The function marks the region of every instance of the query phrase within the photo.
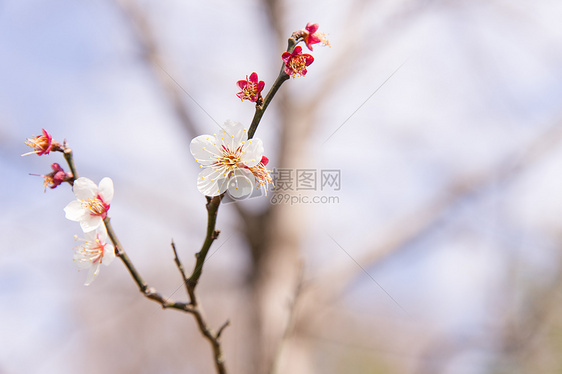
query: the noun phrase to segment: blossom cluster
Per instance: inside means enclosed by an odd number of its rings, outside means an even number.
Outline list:
[[[112,262],[115,257],[115,249],[113,245],[108,242],[108,237],[104,222],[107,215],[114,192],[112,179],[106,177],[101,180],[98,186],[88,178],[80,177],[74,181],[73,189],[76,199],[68,204],[64,209],[67,219],[79,222],[85,236],[84,243],[77,247],[74,257],[75,264],[80,269],[88,269],[88,274],[85,285],[89,285],[95,278],[99,272],[101,264],[108,265]]]
[[[305,76],[314,60],[312,55],[304,53],[302,47],[296,44],[303,42],[311,52],[314,44],[330,45],[324,34],[318,32],[318,24],[308,23],[305,28],[296,32],[291,36],[288,50],[281,55],[283,66],[279,76],[265,100],[262,96],[262,92],[265,87],[264,81],[260,81],[255,71],[236,83],[241,91],[236,94],[239,99],[256,103],[256,114],[261,110],[260,116],[255,117],[250,130],[240,123],[228,120],[217,134],[196,136],[190,143],[190,150],[201,169],[197,179],[197,188],[204,196],[215,197],[228,192],[231,197],[238,199],[248,196],[256,189],[264,189],[266,196],[269,186],[273,181],[267,166],[269,160],[264,154],[263,141],[252,136],[262,115],[281,83],[290,77]],[[74,176],[74,165],[67,157],[71,152],[65,143],[56,142],[46,130],[42,129],[42,134],[26,139],[25,144],[33,149],[21,156],[31,155],[44,156],[54,152],[63,152],[72,172],[67,172],[57,163],[51,163],[52,172],[42,175],[44,188],[54,189],[66,182],[71,184],[76,198],[64,208],[66,218],[79,223],[85,237],[76,249],[74,260],[78,269],[89,269],[85,285],[89,285],[99,273],[101,264],[109,265],[116,257],[113,237],[108,236],[106,219],[114,193],[113,184],[111,178],[103,178],[97,186],[91,179]]]
[[[77,247],[74,256],[74,260],[78,269],[89,269],[85,285],[89,285],[95,278],[99,272],[100,264],[109,265],[115,257],[115,248],[108,240],[107,232],[103,221],[107,215],[113,195],[113,181],[109,178],[104,178],[98,186],[88,178],[76,178],[71,172],[67,172],[57,163],[53,163],[51,167],[52,171],[44,175],[37,175],[44,178],[44,187],[54,189],[66,181],[72,185],[76,200],[69,203],[64,209],[66,217],[70,220],[79,222],[86,239],[80,239],[84,243]],[[51,151],[65,152],[66,146],[53,140],[51,134],[42,128],[42,134],[26,139],[25,144],[34,150],[21,156],[35,154],[39,156],[49,155]]]
[[[199,136],[193,139],[190,145],[190,151],[203,170],[199,173],[197,181],[197,188],[203,195],[211,197],[221,195],[226,192],[232,197],[236,199],[249,196],[254,188],[258,189],[262,188],[267,196],[269,184],[273,183],[270,172],[266,167],[269,160],[264,155],[264,149],[262,141],[256,138],[250,139],[248,135],[248,129],[240,123],[228,120],[217,134]],[[330,45],[324,34],[318,32],[318,24],[308,23],[305,28],[294,33],[291,38],[295,43],[285,52],[281,56],[284,65],[282,70],[283,78],[302,76],[307,75],[307,67],[312,64],[314,60],[313,55],[302,53],[302,46],[295,45],[302,41],[311,52],[314,44],[321,43],[325,45]],[[260,81],[256,72],[252,73],[236,83],[241,91],[236,94],[238,98],[255,103],[257,108],[265,111],[262,93],[265,86],[264,81]]]
[[[307,73],[307,67],[315,61],[312,55],[304,53],[301,46],[297,46],[291,51],[284,52],[281,56],[283,63],[283,71],[286,75],[294,78],[300,76],[305,76]],[[263,100],[261,93],[265,86],[264,81],[259,81],[257,72],[253,72],[250,76],[238,81],[237,85],[241,91],[236,94],[242,100],[248,100],[261,106]],[[313,45],[319,43],[329,46],[330,44],[325,35],[318,32],[319,25],[314,23],[308,23],[305,28],[294,33],[293,35],[298,42],[303,41],[309,50],[313,52]]]

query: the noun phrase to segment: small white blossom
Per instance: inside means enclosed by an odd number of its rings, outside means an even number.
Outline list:
[[[108,243],[108,238],[104,225],[100,229],[85,233],[85,239],[81,239],[84,243],[78,246],[74,255],[74,261],[79,270],[89,269],[88,275],[84,285],[89,286],[87,285],[91,284],[99,272],[100,264],[109,265],[115,257],[115,247],[110,243]]]
[[[190,148],[192,154],[203,170],[198,174],[197,189],[206,196],[217,196],[228,190],[233,197],[244,195],[258,184],[251,170],[261,162],[264,150],[262,140],[255,138],[248,140],[247,129],[240,123],[228,120],[219,134],[198,136],[191,141]]]
[[[73,191],[77,199],[69,203],[64,209],[67,219],[79,222],[83,231],[86,233],[96,230],[103,222],[107,215],[114,192],[113,187],[113,183],[111,179],[106,177],[102,179],[98,187],[94,182],[87,178],[81,177],[74,182]]]

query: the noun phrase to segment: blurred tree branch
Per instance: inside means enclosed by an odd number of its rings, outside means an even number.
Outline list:
[[[187,108],[184,100],[186,93],[172,77],[164,70],[162,53],[159,47],[155,33],[146,16],[135,0],[115,0],[124,15],[124,19],[130,26],[134,39],[141,50],[143,59],[154,75],[157,81],[161,86],[181,124],[190,137],[195,137],[199,132],[192,116]]]
[[[517,152],[510,154],[490,169],[476,173],[469,173],[458,177],[450,183],[448,187],[433,200],[426,204],[424,208],[398,222],[383,242],[377,245],[368,244],[364,247],[372,248],[357,260],[365,266],[373,266],[406,246],[430,230],[439,222],[446,212],[465,199],[484,192],[492,184],[508,184],[519,175],[535,165],[559,147],[562,140],[562,122],[558,120],[544,132],[528,143],[525,152]],[[345,287],[360,273],[356,266],[349,265],[335,273],[340,274],[338,283]]]
[[[371,249],[358,258],[358,262],[365,269],[379,264],[417,240],[435,227],[449,210],[466,199],[485,192],[491,184],[508,184],[523,172],[528,170],[559,148],[562,141],[562,122],[558,121],[530,142],[524,152],[518,152],[509,155],[489,170],[460,176],[450,183],[448,187],[433,200],[427,203],[423,208],[400,220],[389,230],[382,241],[377,244],[367,244],[364,246]],[[348,262],[336,269],[330,268],[313,277],[320,281],[310,282],[301,291],[301,295],[293,307],[299,309],[297,320],[292,324],[297,327],[290,335],[299,335],[299,327],[312,325],[312,320],[317,319],[320,314],[340,297],[352,281],[364,273],[354,262]],[[552,295],[560,290],[561,271],[550,288],[543,293],[537,294],[529,304],[531,308],[529,320],[524,331],[537,331],[539,322],[544,320],[552,302]],[[510,334],[505,346],[513,346],[516,342],[527,341],[528,333],[522,340],[520,332],[516,335]]]
[[[533,372],[556,372],[560,370],[562,363],[558,353],[561,347],[558,337],[559,333],[562,328],[562,322],[559,316],[562,305],[562,257],[561,253],[555,253],[557,263],[557,267],[555,272],[546,283],[541,283],[538,278],[536,283],[517,287],[516,277],[519,270],[519,265],[513,258],[507,277],[505,287],[505,295],[511,295],[522,294],[518,301],[507,299],[506,303],[509,310],[501,309],[501,314],[498,318],[497,326],[493,327],[497,331],[496,336],[498,337],[496,365],[498,372],[520,373]],[[544,360],[544,356],[548,352],[559,359]],[[559,248],[562,244],[560,236],[557,242]],[[514,304],[521,305],[516,309]]]

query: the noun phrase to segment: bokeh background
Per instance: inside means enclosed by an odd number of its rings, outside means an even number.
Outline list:
[[[0,187],[0,374],[39,373],[212,373],[211,349],[198,332],[193,317],[166,309],[142,297],[119,260],[104,268],[92,286],[83,287],[86,274],[75,269],[72,258],[79,225],[64,218],[63,207],[74,198],[67,186],[44,192],[41,179],[28,173],[46,174],[52,162],[64,163],[60,155],[19,157],[28,150],[23,141],[45,128],[59,141],[66,139],[73,149],[79,174],[97,182],[108,175],[116,185],[111,214],[115,231],[145,280],[165,295],[186,300],[170,247],[172,237],[188,270],[203,240],[206,223],[205,200],[196,189],[197,166],[188,149],[193,136],[213,132],[227,119],[250,123],[254,106],[237,98],[236,81],[256,70],[268,89],[277,75],[288,36],[311,22],[318,22],[333,46],[313,48],[315,60],[306,76],[286,82],[265,115],[256,135],[264,140],[272,168],[341,170],[341,190],[308,191],[306,196],[335,197],[330,204],[270,204],[271,195],[221,206],[217,226],[221,233],[206,264],[198,293],[211,325],[216,328],[229,318],[232,324],[223,332],[226,363],[231,373],[387,373],[446,374],[562,373],[562,222],[562,2],[549,0],[319,1],[115,1],[0,1],[0,174],[4,177]]]

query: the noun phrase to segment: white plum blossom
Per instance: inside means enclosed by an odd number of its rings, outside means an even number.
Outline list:
[[[248,130],[240,123],[228,120],[224,125],[219,134],[198,136],[191,141],[190,148],[192,154],[203,170],[198,174],[197,189],[206,196],[218,196],[228,190],[232,197],[248,196],[253,188],[268,184],[272,180],[262,162],[264,150],[262,141],[256,138],[248,139]],[[259,173],[253,172],[259,170]]]
[[[106,217],[114,193],[112,180],[106,177],[102,179],[98,187],[94,182],[87,178],[81,177],[74,181],[73,191],[77,199],[69,203],[64,209],[67,219],[79,222],[83,231],[87,233],[95,230],[102,225],[103,221]]]
[[[100,264],[109,265],[115,257],[115,249],[113,245],[107,241],[108,237],[104,226],[102,226],[97,230],[85,233],[85,239],[81,239],[84,243],[78,246],[74,255],[74,261],[79,270],[89,269],[88,275],[84,285],[88,286],[95,278],[99,272]]]

